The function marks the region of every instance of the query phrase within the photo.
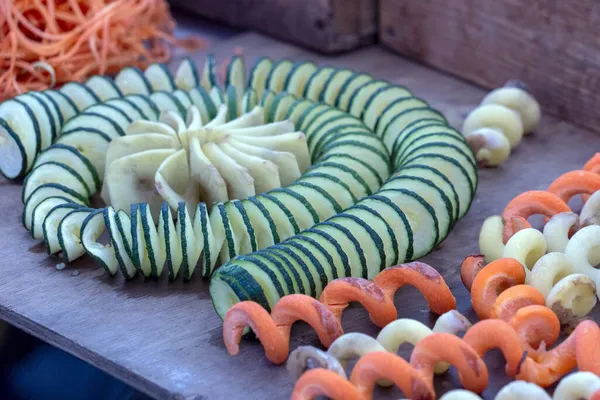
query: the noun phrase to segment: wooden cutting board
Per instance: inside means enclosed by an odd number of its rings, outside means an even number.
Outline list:
[[[110,278],[88,258],[83,258],[61,270],[55,267],[61,260],[45,255],[43,246],[30,238],[20,223],[21,209],[21,184],[0,180],[0,254],[2,277],[0,281],[0,317],[49,342],[93,364],[156,398],[193,399],[246,398],[289,398],[293,385],[284,367],[268,364],[260,344],[245,340],[238,356],[230,357],[222,344],[221,322],[213,310],[208,292],[208,284],[197,278],[190,282],[144,281],[140,278],[126,283],[121,277]],[[458,300],[458,310],[475,322],[475,317],[459,277],[459,265],[465,256],[478,250],[477,237],[483,218],[500,212],[510,199],[524,190],[545,188],[562,173],[582,166],[593,153],[600,150],[600,137],[564,122],[545,117],[537,133],[527,137],[505,165],[500,168],[481,171],[478,192],[470,211],[438,249],[423,259],[441,272]],[[243,47],[249,66],[259,56],[268,56],[278,59],[286,57],[296,61],[311,59],[322,65],[333,65],[369,73],[378,78],[405,85],[443,112],[454,125],[459,124],[466,112],[475,106],[485,92],[463,82],[409,61],[378,47],[371,47],[339,57],[325,57],[250,32],[217,44],[210,50],[222,61],[236,45]],[[414,289],[402,288],[395,299],[400,311],[399,317],[417,319],[431,326],[435,320],[422,296]],[[376,335],[378,331],[362,307],[352,307],[342,316],[345,331]],[[510,380],[504,376],[504,362],[499,352],[493,351],[485,359],[490,370],[490,385],[484,395],[491,400],[499,388]],[[301,345],[319,345],[315,333],[306,326],[299,324],[293,328],[291,349]],[[459,386],[456,373],[452,371],[436,379],[438,394]],[[393,390],[377,390],[377,398],[398,399],[401,393]],[[199,53],[195,58],[202,62],[204,54]],[[600,312],[592,314],[599,321]]]

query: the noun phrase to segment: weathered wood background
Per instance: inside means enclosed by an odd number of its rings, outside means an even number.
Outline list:
[[[225,1],[203,0],[171,0],[171,3],[188,11],[239,28],[245,28],[265,33],[273,37],[325,53],[334,53],[353,49],[366,44],[375,43],[377,30],[377,0],[229,0]]]
[[[527,83],[541,103],[545,111],[596,132],[600,132],[600,113],[596,110],[600,96],[600,1],[589,0],[460,0],[441,2],[430,0],[379,0],[379,37],[381,42],[393,50],[486,88],[500,87],[509,79],[520,79]]]
[[[156,398],[195,399],[247,398],[251,399],[288,398],[294,386],[284,367],[269,364],[260,345],[250,341],[243,343],[239,356],[229,357],[223,345],[221,335],[222,324],[213,309],[208,292],[208,284],[196,278],[191,282],[144,281],[140,278],[126,283],[121,277],[110,278],[88,258],[81,259],[59,272],[55,265],[61,261],[45,255],[43,246],[32,240],[21,226],[21,184],[0,180],[0,254],[2,277],[0,281],[0,317],[51,343],[95,365]],[[441,272],[457,298],[459,311],[475,320],[468,296],[459,279],[459,264],[467,254],[477,251],[478,232],[484,217],[499,213],[512,197],[526,189],[543,189],[562,173],[580,167],[600,146],[600,137],[588,131],[546,116],[537,132],[527,137],[503,167],[481,171],[478,192],[471,210],[436,251],[423,259]],[[210,50],[222,61],[237,46],[243,46],[249,66],[259,56],[300,60],[312,59],[321,65],[333,65],[370,73],[376,77],[405,85],[445,113],[453,124],[458,125],[465,114],[479,102],[485,93],[480,89],[407,60],[379,47],[370,47],[338,57],[326,57],[255,34],[244,34],[214,45]],[[436,317],[428,312],[427,304],[415,289],[405,288],[399,291],[395,300],[400,312],[399,317],[414,318],[432,326]],[[364,309],[352,306],[342,317],[345,330],[376,335],[379,331],[370,321]],[[499,352],[492,351],[485,359],[490,370],[490,384],[484,395],[490,400],[502,385],[509,381],[504,374],[504,361]],[[306,344],[319,345],[315,333],[302,323],[293,328],[291,348]],[[459,386],[456,374],[452,369],[448,374],[436,378],[438,394]],[[397,399],[402,395],[395,389],[377,391],[377,398]],[[195,58],[202,62],[205,53],[198,53]]]

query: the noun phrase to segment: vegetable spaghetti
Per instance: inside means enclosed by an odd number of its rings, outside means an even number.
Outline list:
[[[70,81],[81,81],[95,74],[112,74],[127,66],[145,67],[152,63],[168,61],[170,54],[170,45],[177,45],[189,49],[197,49],[205,43],[199,38],[176,39],[173,34],[175,24],[165,0],[0,0],[0,101],[31,90],[41,90]]]

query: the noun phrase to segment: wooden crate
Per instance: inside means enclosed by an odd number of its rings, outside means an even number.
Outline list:
[[[600,93],[600,5],[596,0],[460,0],[441,2],[430,0],[380,0],[379,17],[379,36],[382,43],[403,54],[487,88],[499,87],[508,79],[517,78],[526,82],[547,112],[600,133],[600,114],[597,110]]]
[[[256,30],[282,40],[290,42],[325,53],[334,53],[353,49],[363,45],[375,43],[377,30],[376,25],[377,0],[231,0],[225,1],[203,0],[171,0],[172,4],[208,18],[216,20],[236,27]]]

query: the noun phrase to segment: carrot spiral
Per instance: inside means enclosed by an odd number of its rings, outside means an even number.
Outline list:
[[[510,201],[502,213],[502,219],[504,224],[503,235],[503,241],[505,245],[510,237],[519,230],[532,227],[526,220],[531,216],[537,214],[543,215],[546,221],[556,214],[571,211],[567,203],[574,196],[580,194],[585,202],[589,196],[600,189],[600,153],[596,153],[584,166],[582,170],[576,170],[565,173],[553,181],[546,191],[534,190],[522,193]]]
[[[566,340],[551,350],[539,350],[531,353],[526,351],[526,347],[515,329],[507,322],[496,319],[490,319],[474,324],[462,339],[469,345],[482,357],[488,351],[494,348],[500,348],[506,360],[506,372],[508,376],[534,383],[542,387],[550,386],[576,367],[581,371],[588,371],[600,375],[600,329],[596,323],[588,320],[582,321]]]
[[[323,346],[328,347],[338,337],[344,333],[341,324],[342,311],[352,302],[359,302],[369,311],[372,321],[378,326],[382,327],[395,320],[398,314],[393,302],[394,293],[405,284],[415,286],[425,297],[433,313],[442,314],[456,308],[456,300],[440,274],[427,264],[415,262],[391,267],[383,270],[371,281],[360,278],[342,278],[330,282],[323,291],[319,302],[307,295],[294,294],[282,297],[276,304],[270,314],[256,302],[244,301],[236,304],[225,315],[223,327],[223,337],[230,355],[239,353],[239,344],[244,330],[249,327],[254,331],[265,349],[267,359],[276,364],[281,364],[287,359],[289,351],[290,328],[293,323],[299,320],[305,321],[316,331]]]
[[[392,381],[408,398],[426,400],[435,399],[435,391],[433,386],[434,366],[440,362],[448,362],[456,368],[462,385],[469,390],[479,393],[485,389],[488,383],[488,373],[486,365],[475,350],[458,337],[448,333],[434,333],[420,340],[414,348],[409,363],[395,354],[387,352],[375,352],[369,353],[360,358],[354,368],[349,381],[335,373],[324,369],[316,369],[310,370],[300,377],[295,386],[292,396],[292,400],[307,400],[322,395],[337,399],[371,399],[376,382],[382,380]]]

